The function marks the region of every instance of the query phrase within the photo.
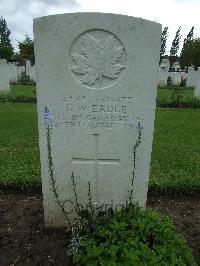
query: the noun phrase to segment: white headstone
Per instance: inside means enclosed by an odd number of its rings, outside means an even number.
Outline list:
[[[20,66],[20,71],[21,75],[22,73],[26,73],[25,68],[25,66]]]
[[[200,96],[200,69],[198,69],[197,74],[196,84],[194,92],[194,96],[199,98]]]
[[[19,81],[21,77],[22,69],[20,66],[17,66],[17,81]]]
[[[7,62],[5,59],[0,59],[0,92],[8,92],[10,91],[9,76],[9,70]]]
[[[186,86],[189,87],[195,87],[197,82],[197,78],[198,74],[197,76],[197,71],[196,71],[192,68],[191,67],[188,71],[188,74]]]
[[[30,69],[30,80],[35,81],[36,81],[35,72],[35,65],[33,65]]]
[[[26,60],[26,75],[29,76],[30,76],[31,68],[31,61],[30,60]]]
[[[181,72],[181,79],[187,80],[188,74],[187,72]]]
[[[180,85],[181,81],[181,72],[170,72],[171,74],[172,80],[172,84],[175,85]]]
[[[159,75],[158,82],[158,86],[163,87],[167,85],[167,84],[168,72],[169,74],[168,70],[164,70],[160,68],[159,69]]]
[[[133,182],[133,196],[135,200],[141,207],[145,208],[147,196],[150,163],[156,102],[156,89],[158,77],[158,69],[161,29],[161,25],[144,19],[120,15],[96,13],[74,13],[38,18],[34,20],[34,31],[38,106],[41,168],[42,184],[44,203],[45,220],[46,226],[58,227],[64,225],[63,215],[58,206],[53,195],[48,166],[47,137],[47,130],[41,118],[46,107],[52,113],[45,116],[54,118],[51,124],[51,142],[55,179],[60,202],[66,202],[65,207],[68,211],[72,210],[74,199],[71,182],[72,171],[78,179],[77,183],[79,200],[83,205],[87,203],[88,193],[88,181],[91,185],[92,200],[101,205],[110,204],[114,209],[125,204],[129,197]],[[140,130],[142,131],[141,144],[136,148]],[[137,150],[134,157],[134,146]],[[134,169],[134,159],[136,164]]]
[[[17,83],[18,75],[17,66],[14,64],[8,64],[9,70],[9,79],[10,83]]]

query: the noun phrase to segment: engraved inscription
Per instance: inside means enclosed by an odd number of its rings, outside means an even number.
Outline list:
[[[98,89],[107,87],[109,85],[119,78],[121,73],[125,67],[126,63],[126,55],[125,48],[116,36],[109,32],[102,30],[93,30],[86,32],[79,36],[72,47],[70,54],[70,68],[74,75],[77,80],[84,85],[89,87]]]
[[[126,96],[97,96],[75,95],[62,96],[63,111],[57,114],[55,121],[57,126],[62,125],[73,128],[102,128],[106,129],[121,128],[130,129],[134,127],[134,123],[136,123],[136,119],[132,111],[134,102],[134,98],[128,95]]]

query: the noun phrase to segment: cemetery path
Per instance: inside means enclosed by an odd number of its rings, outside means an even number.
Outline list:
[[[45,230],[44,225],[43,217],[42,196],[40,191],[26,192],[12,191],[11,190],[4,192],[0,192],[0,266],[10,266],[41,265],[73,265],[65,258],[67,238],[67,235],[64,229],[54,230]],[[149,193],[148,200],[148,206],[156,210],[162,214],[170,216],[174,222],[178,231],[183,233],[192,249],[197,261],[200,263],[200,194],[177,196],[172,195],[168,196],[160,194],[156,195],[152,193]]]

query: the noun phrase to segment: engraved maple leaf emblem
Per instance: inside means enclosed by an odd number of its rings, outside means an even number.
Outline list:
[[[100,81],[103,77],[110,79],[116,79],[121,70],[126,66],[120,64],[122,57],[124,53],[124,48],[116,45],[116,42],[112,35],[110,36],[103,41],[103,42],[87,33],[83,39],[79,53],[72,53],[72,61],[73,63],[71,69],[74,73],[79,75],[79,80],[84,84],[92,85],[98,80]]]

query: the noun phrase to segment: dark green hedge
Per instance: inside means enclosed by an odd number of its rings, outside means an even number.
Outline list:
[[[192,108],[197,109],[195,108],[200,108],[200,99],[196,98],[191,98],[193,99],[182,100],[181,102],[171,101],[162,100],[162,101],[158,99],[156,103],[157,107],[170,108]]]
[[[8,94],[0,94],[0,103],[10,102],[15,103],[35,103],[37,102],[36,97],[19,96],[16,96]]]

